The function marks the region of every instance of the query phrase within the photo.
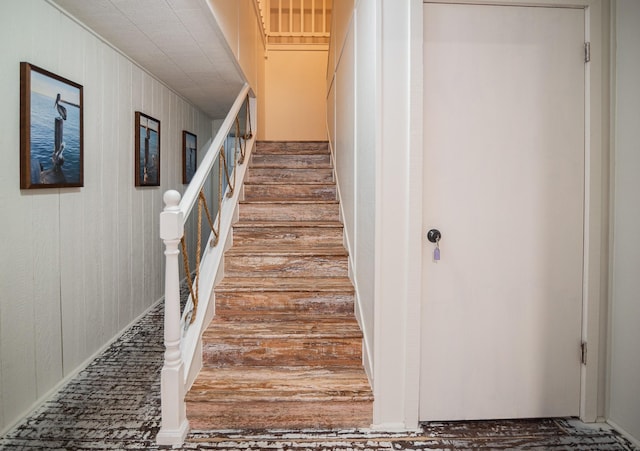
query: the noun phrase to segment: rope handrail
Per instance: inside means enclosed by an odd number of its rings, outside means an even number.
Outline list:
[[[224,147],[224,143],[232,127],[245,100],[249,94],[250,88],[248,84],[245,84],[237,97],[210,146],[183,195],[178,207],[182,213],[185,222],[198,199],[199,193],[203,188],[209,173],[212,169],[216,162],[220,149]]]
[[[196,247],[195,276],[196,281],[200,279],[200,266],[202,251],[202,213],[204,209],[213,237],[210,242],[210,246],[214,247],[218,244],[220,233],[220,215],[224,191],[229,199],[235,193],[236,183],[236,165],[244,163],[247,132],[240,134],[240,125],[239,116],[235,117],[235,132],[233,149],[234,161],[232,172],[230,172],[224,144],[218,151],[218,174],[217,227],[212,219],[204,191],[200,190],[197,201],[198,206],[197,217],[197,240]],[[192,309],[185,314],[185,329],[195,321],[199,300],[199,284],[194,282],[189,263],[190,259],[186,242],[186,230],[180,241],[187,284],[191,295]],[[245,106],[249,112],[249,97],[247,96]]]

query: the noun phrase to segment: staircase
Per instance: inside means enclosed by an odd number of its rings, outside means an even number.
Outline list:
[[[239,220],[233,227],[233,246],[225,254],[225,276],[215,289],[217,315],[203,335],[203,367],[186,398],[188,419],[193,429],[262,428],[325,428],[368,427],[372,421],[372,394],[362,366],[362,335],[354,316],[354,289],[348,277],[348,256],[342,244],[342,227],[327,142],[258,142],[245,180],[244,199],[239,206]]]

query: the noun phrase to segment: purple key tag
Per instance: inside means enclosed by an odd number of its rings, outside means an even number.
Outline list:
[[[440,250],[438,246],[436,246],[435,250],[433,255],[434,261],[439,261],[440,259]]]

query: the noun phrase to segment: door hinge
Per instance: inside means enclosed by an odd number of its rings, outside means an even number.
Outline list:
[[[587,363],[587,344],[586,342],[582,342],[581,345],[581,363],[582,365],[586,365]]]
[[[584,59],[585,63],[591,62],[590,61],[590,56],[591,58],[590,52],[591,54],[590,47],[590,42],[585,42],[584,47]]]

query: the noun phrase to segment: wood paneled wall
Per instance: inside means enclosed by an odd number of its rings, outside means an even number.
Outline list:
[[[163,246],[159,236],[159,215],[163,206],[162,195],[168,188],[183,190],[181,175],[182,129],[198,134],[199,154],[211,136],[212,120],[93,34],[46,2],[39,0],[3,0],[0,7],[0,152],[2,159],[0,166],[0,232],[2,239],[0,272],[0,434],[27,413],[53,389],[80,368],[128,325],[163,296],[164,272]],[[19,190],[19,61],[26,61],[84,85],[84,188],[29,190]],[[161,187],[134,187],[134,114],[141,111],[161,121]]]

